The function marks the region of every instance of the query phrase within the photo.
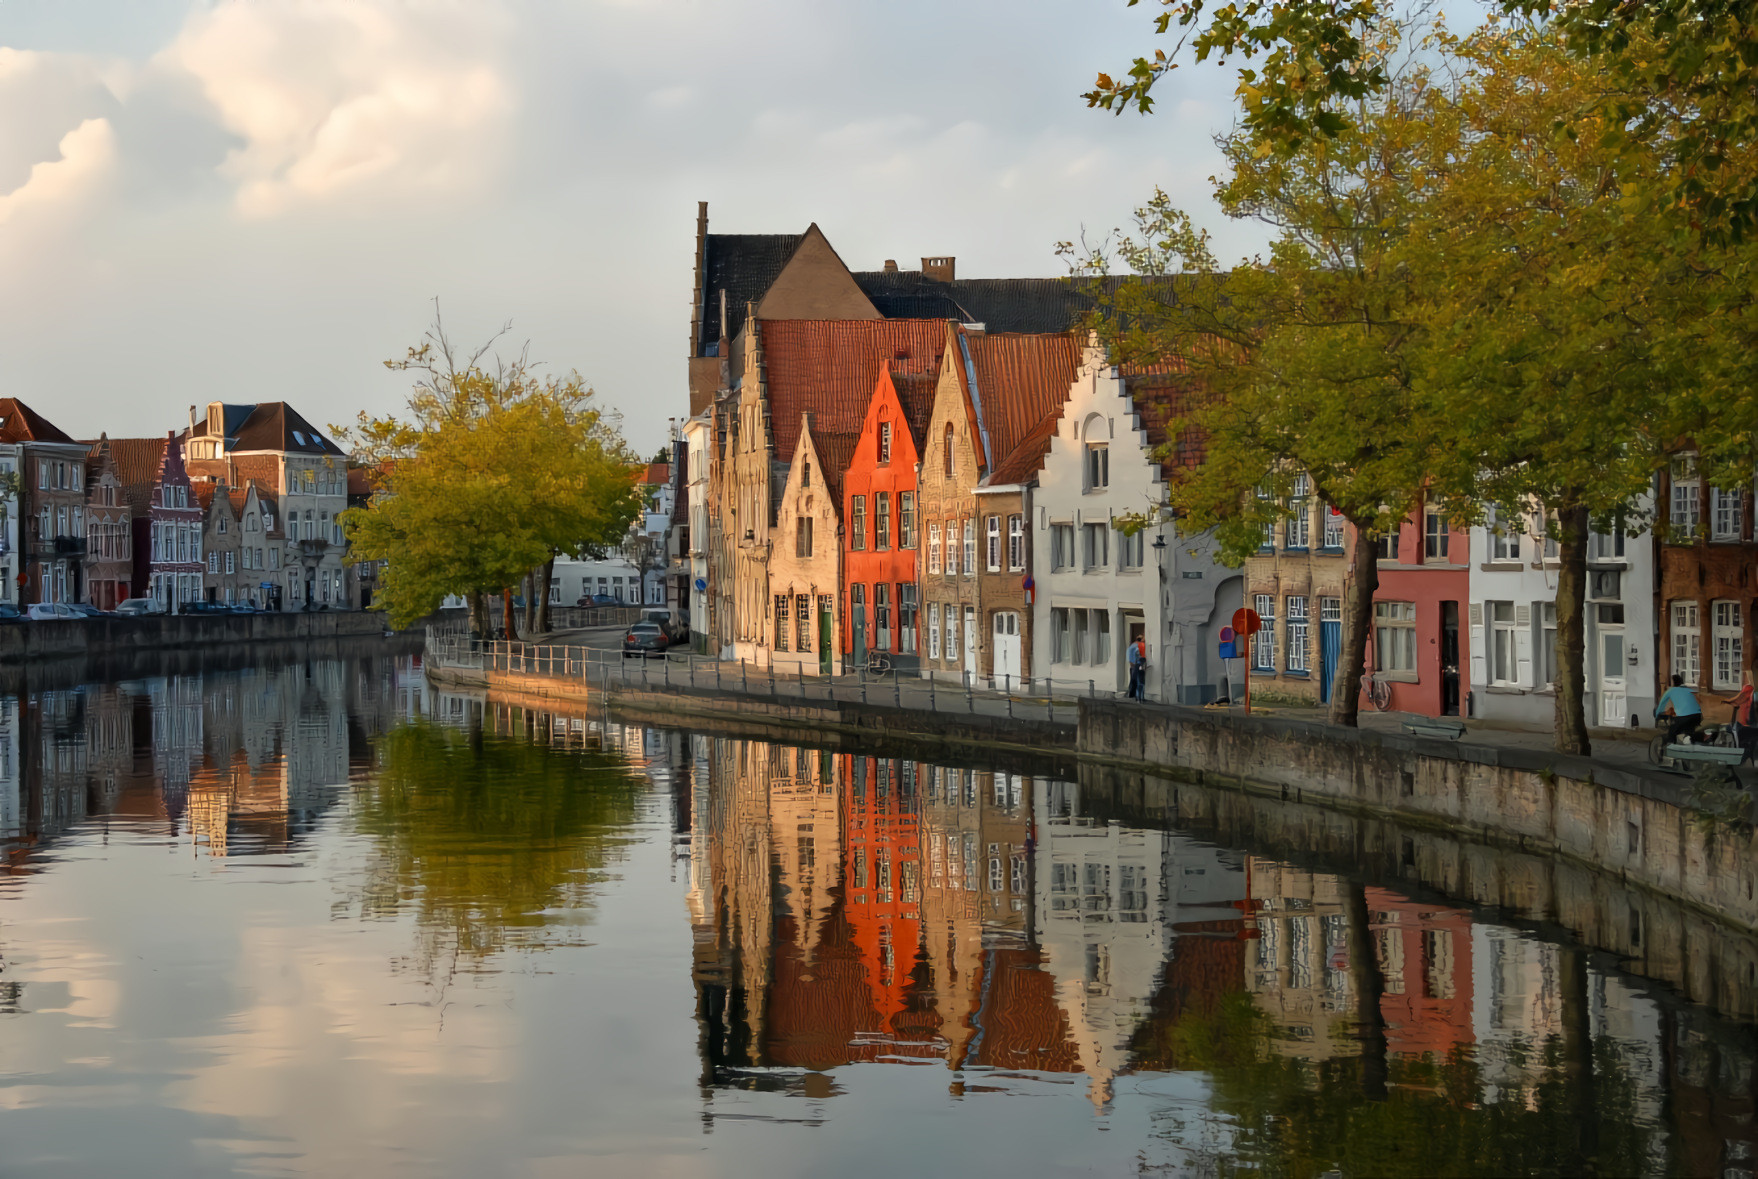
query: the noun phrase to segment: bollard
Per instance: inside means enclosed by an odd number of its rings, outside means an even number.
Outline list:
[[[1089,678],[1089,699],[1096,699],[1096,690],[1095,681]]]
[[[715,688],[718,693],[721,688],[721,682],[720,663],[718,659],[714,663],[715,669],[715,677],[716,681]]]
[[[935,685],[935,678],[931,670],[928,679],[930,690],[930,712],[937,712],[937,707]]]

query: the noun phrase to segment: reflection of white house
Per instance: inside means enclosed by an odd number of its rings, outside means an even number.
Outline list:
[[[1129,1042],[1137,1024],[1147,1015],[1180,923],[1238,917],[1232,902],[1246,894],[1242,865],[1225,861],[1221,850],[1161,831],[1126,828],[1115,822],[1101,826],[1070,816],[1076,810],[1072,784],[1039,780],[1033,794],[1039,834],[1035,865],[1037,935],[1078,1049],[1083,1069],[1092,1082],[1091,1099],[1100,1106],[1110,1101],[1112,1078],[1129,1064]]]
[[[683,427],[686,450],[687,546],[679,553],[690,587],[687,606],[697,649],[705,651],[708,631],[708,572],[707,545],[709,534],[708,508],[710,419],[707,414],[688,420]]]
[[[24,819],[20,749],[18,698],[12,695],[0,695],[0,847],[20,836]]]
[[[19,497],[15,494],[0,497],[0,509],[4,514],[4,522],[0,526],[0,602],[17,603],[19,599],[17,592],[19,523]],[[0,444],[0,475],[20,472],[22,468],[22,448],[16,444]]]
[[[1545,538],[1538,520],[1529,517],[1515,525],[1505,520],[1471,530],[1469,595],[1471,710],[1473,716],[1549,725],[1553,715],[1557,636],[1555,606],[1558,559],[1556,543]],[[1647,725],[1655,703],[1654,547],[1649,539],[1596,533],[1589,536],[1587,597],[1585,605],[1586,705],[1589,724],[1627,728],[1634,716]]]
[[[1518,1096],[1541,1078],[1547,1040],[1563,1035],[1559,947],[1501,926],[1474,924],[1472,928],[1473,1009],[1472,1026],[1487,1102]]]
[[[1665,1124],[1668,1095],[1662,1013],[1657,1002],[1635,992],[1620,978],[1592,968],[1588,973],[1588,1031],[1596,1052],[1611,1054],[1624,1069],[1634,1092],[1634,1111],[1638,1124],[1656,1126]],[[1649,1164],[1641,1173],[1659,1175],[1671,1172],[1665,1136],[1658,1134],[1646,1135]]]
[[[1222,673],[1217,651],[1219,631],[1243,600],[1240,573],[1216,563],[1210,535],[1182,537],[1169,521],[1129,536],[1118,527],[1122,515],[1158,511],[1166,503],[1166,474],[1193,454],[1158,455],[1168,442],[1167,421],[1182,396],[1173,376],[1125,376],[1096,347],[1086,350],[1040,475],[1033,524],[1035,599],[1033,664],[1063,688],[1123,691],[1128,681],[1126,648],[1137,634],[1145,636],[1149,665],[1147,698],[1201,704],[1217,697]]]

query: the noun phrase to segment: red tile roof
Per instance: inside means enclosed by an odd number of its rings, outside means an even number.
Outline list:
[[[660,461],[649,462],[643,482],[648,485],[666,485],[670,479],[669,463]]]
[[[52,443],[74,443],[73,439],[17,398],[0,398],[0,442],[13,443],[34,441]]]
[[[938,371],[922,372],[893,372],[891,379],[918,454],[924,453],[926,446],[926,433],[931,417],[938,386]]]
[[[965,334],[976,376],[977,390],[989,443],[990,484],[1015,483],[1035,475],[1069,395],[1081,355],[1080,343],[1073,333],[1039,334]]]
[[[1206,437],[1195,427],[1187,428],[1175,440],[1172,435],[1174,422],[1192,412],[1199,404],[1201,391],[1195,379],[1187,374],[1171,371],[1126,375],[1125,383],[1135,405],[1149,442],[1161,460],[1162,473],[1170,480],[1179,469],[1191,469],[1202,464],[1206,454]]]
[[[842,487],[859,440],[860,435],[821,432],[814,428],[812,432],[812,440],[818,454],[823,485],[839,515],[842,498]]]
[[[764,321],[760,327],[774,454],[784,460],[791,458],[799,436],[802,414],[812,413],[814,434],[856,434],[860,431],[882,363],[896,361],[894,369],[909,372],[935,372],[946,341],[946,323],[938,320],[780,321]]]
[[[153,490],[159,479],[163,463],[166,439],[162,438],[126,438],[110,440],[112,458],[124,498],[137,514],[150,511]]]

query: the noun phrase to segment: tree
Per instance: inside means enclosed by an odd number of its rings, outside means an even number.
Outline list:
[[[540,377],[525,355],[485,368],[494,339],[466,356],[457,351],[437,317],[424,342],[387,366],[421,374],[402,418],[361,416],[356,429],[335,431],[354,445],[355,456],[374,472],[375,493],[368,507],[344,514],[349,539],[362,559],[387,561],[381,604],[401,627],[433,611],[447,595],[463,595],[470,603],[472,629],[487,632],[486,595],[501,592],[511,626],[511,588],[531,577],[541,607],[529,621],[547,630],[547,589],[555,558],[608,548],[620,539],[641,505],[630,455],[615,426],[593,403],[593,391],[576,375]]]

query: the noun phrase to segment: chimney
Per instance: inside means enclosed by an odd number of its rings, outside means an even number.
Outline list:
[[[197,417],[196,406],[192,405],[189,408],[189,426],[192,434],[197,424]]]
[[[955,258],[951,256],[940,256],[938,257],[922,257],[921,262],[921,269],[925,276],[938,281],[949,282],[955,281]]]
[[[898,272],[898,267],[895,259],[886,259],[883,265],[883,272],[889,274],[894,274]]]

